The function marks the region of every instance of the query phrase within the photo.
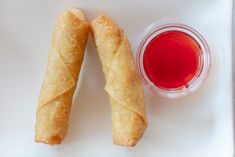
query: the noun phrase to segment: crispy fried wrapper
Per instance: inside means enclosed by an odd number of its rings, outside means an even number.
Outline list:
[[[106,84],[105,89],[109,95],[112,113],[112,126],[113,142],[118,145],[125,146],[135,146],[136,144],[141,138],[147,126],[147,121],[143,89],[139,75],[137,71],[130,45],[126,36],[122,30],[108,17],[103,15],[92,21],[91,26],[92,34],[98,53],[99,57],[101,61],[103,70],[106,80]]]
[[[82,64],[89,31],[89,24],[87,23],[83,14],[79,9],[71,9],[66,11],[58,18],[52,40],[52,45],[48,57],[48,62],[44,79],[40,94],[36,113],[35,136],[35,141],[52,145],[60,144],[64,138],[67,132],[69,124],[69,118],[73,95],[75,90],[81,67]]]

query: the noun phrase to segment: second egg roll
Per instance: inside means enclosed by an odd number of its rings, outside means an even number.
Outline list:
[[[145,109],[144,95],[143,88],[141,82],[140,77],[137,71],[130,45],[127,38],[122,29],[120,29],[107,15],[103,15],[92,21],[91,26],[91,30],[92,34],[98,53],[102,66],[106,81],[105,89],[109,95],[110,105],[111,103],[112,119],[112,126],[113,142],[118,145],[125,146],[135,146],[136,144],[141,138],[147,126],[146,107]]]
[[[83,14],[79,9],[71,9],[66,11],[58,18],[52,40],[52,45],[48,57],[48,62],[43,84],[41,88],[36,114],[35,135],[35,141],[52,145],[56,144],[60,144],[64,138],[67,132],[69,123],[69,119],[73,95],[75,90],[80,71],[81,66],[83,61],[84,53],[87,41],[89,30],[89,24],[87,23]]]

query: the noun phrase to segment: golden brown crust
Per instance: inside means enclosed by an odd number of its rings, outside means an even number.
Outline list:
[[[91,26],[92,34],[101,62],[106,80],[106,84],[105,89],[109,95],[110,102],[112,110],[112,124],[113,142],[118,145],[127,146],[134,146],[142,136],[147,126],[147,122],[143,90],[139,76],[134,62],[134,58],[131,51],[130,45],[127,38],[124,33],[109,17],[103,15],[92,21]]]
[[[89,30],[89,24],[85,21],[85,17],[81,11],[77,9],[71,9],[66,11],[58,18],[52,40],[52,46],[49,52],[48,58],[48,62],[43,84],[41,90],[39,98],[39,102],[37,108],[36,116],[35,133],[35,141],[52,145],[61,143],[67,133],[72,99],[79,75],[84,55],[84,52],[88,36]]]
[[[61,144],[62,140],[62,139],[61,135],[54,135],[56,136],[52,136],[44,139],[35,139],[35,142],[40,143],[48,144],[54,146],[52,145]]]

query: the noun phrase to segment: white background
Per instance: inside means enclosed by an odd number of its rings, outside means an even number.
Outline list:
[[[146,1],[136,0],[39,0],[0,0],[0,96],[1,100],[0,107],[0,156],[8,156],[33,157],[50,156],[63,157],[68,156],[91,157],[95,156],[110,157],[143,157],[231,157],[233,153],[232,104],[231,34],[232,0],[150,0]],[[60,146],[51,147],[46,145],[34,143],[35,110],[47,60],[47,55],[56,18],[62,11],[72,7],[82,7],[89,21],[101,13],[107,13],[124,29],[130,40],[135,55],[139,43],[147,27],[155,22],[163,23],[168,22],[180,22],[188,25],[199,31],[206,39],[211,49],[212,59],[212,67],[208,78],[202,88],[192,95],[183,98],[171,100],[159,97],[146,90],[146,96],[149,124],[144,136],[135,148],[126,148],[113,145],[111,134],[111,114],[107,95],[103,89],[105,82],[98,57],[93,45],[89,39],[84,63],[82,67],[82,72],[74,98],[68,135]]]

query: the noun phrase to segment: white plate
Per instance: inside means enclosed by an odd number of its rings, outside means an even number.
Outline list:
[[[90,157],[94,156],[111,157],[130,156],[140,157],[144,156],[151,157],[232,157],[233,153],[232,93],[231,35],[232,7],[232,0],[151,0],[147,1],[139,0],[40,0],[23,0],[19,1],[9,0],[0,0],[0,95],[1,99],[0,110],[0,156],[20,156],[25,157],[38,156],[53,156],[60,157],[71,156]],[[184,23],[198,30],[206,39],[211,49],[212,59],[212,68],[208,78],[203,87],[195,93],[183,98],[171,100],[159,97],[146,90],[146,96],[149,125],[142,139],[135,148],[126,148],[113,145],[111,134],[111,118],[108,97],[103,89],[105,84],[99,60],[93,44],[89,41],[81,76],[79,80],[79,87],[76,92],[72,109],[69,132],[62,145],[53,147],[41,144],[37,144],[33,142],[34,134],[35,110],[46,64],[48,51],[50,46],[51,35],[53,31],[56,18],[62,11],[71,7],[80,7],[85,11],[88,19],[90,20],[104,12],[111,16],[125,31],[129,38],[135,52],[147,26],[155,22],[164,21],[171,21]]]

